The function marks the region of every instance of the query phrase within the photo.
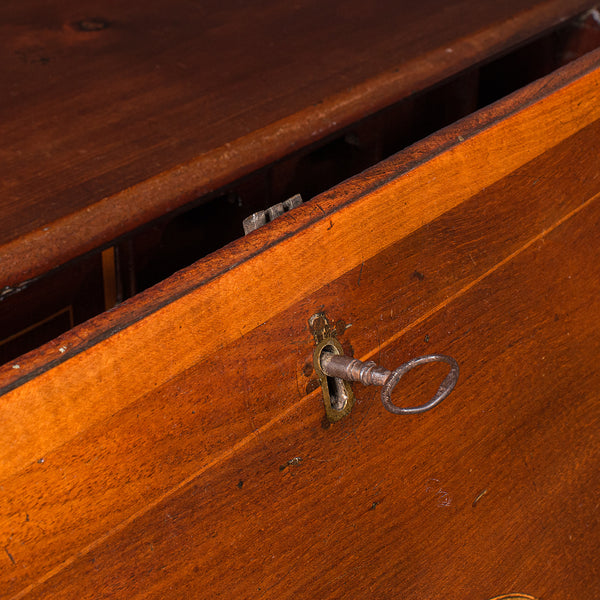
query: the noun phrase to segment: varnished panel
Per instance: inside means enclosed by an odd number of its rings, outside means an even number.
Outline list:
[[[514,0],[499,3],[464,0],[449,3],[432,0],[416,3],[381,1],[373,3],[304,1],[293,4],[212,2],[146,2],[142,7],[89,0],[82,2],[62,1],[48,6],[38,0],[5,2],[0,9],[0,76],[5,92],[1,97],[0,287],[15,286],[264,165],[299,147],[321,139],[354,121],[525,40],[594,5],[590,0]]]
[[[595,240],[600,223],[600,210],[597,201],[572,216],[394,341],[381,344],[377,359],[394,365],[409,355],[442,349],[456,357],[463,368],[459,387],[441,407],[422,417],[401,418],[386,414],[372,390],[359,389],[360,402],[348,420],[324,430],[321,426],[322,410],[313,393],[280,413],[280,417],[249,433],[243,442],[148,507],[49,579],[29,597],[58,598],[112,596],[155,598],[205,597],[326,598],[368,597],[439,598],[456,593],[465,598],[486,598],[517,589],[542,598],[596,598],[600,590],[600,570],[596,554],[600,523],[597,510],[599,413],[597,400],[600,372],[587,358],[599,353],[599,281],[588,273],[597,256]],[[422,375],[403,389],[407,403],[413,403],[431,383]],[[249,393],[247,415],[251,419],[253,393]]]
[[[102,420],[63,446],[43,452],[22,474],[4,481],[4,494],[9,503],[4,516],[7,530],[24,543],[17,549],[10,545],[16,564],[10,573],[15,582],[70,559],[72,529],[78,532],[77,546],[82,548],[159,498],[164,492],[197,475],[252,438],[254,432],[273,425],[273,415],[286,413],[314,387],[311,363],[312,342],[305,327],[308,317],[322,305],[334,316],[344,320],[342,341],[354,355],[379,357],[380,347],[452,298],[506,260],[582,206],[598,188],[595,165],[580,158],[598,144],[598,125],[592,126],[547,153],[314,294],[246,336],[224,347],[218,354],[199,363],[106,420]],[[417,352],[444,351],[443,344],[430,335]],[[270,359],[275,339],[287,349],[277,362]],[[540,180],[539,173],[545,167],[549,177]],[[78,480],[64,477],[66,467]],[[96,518],[91,521],[85,517],[91,510]]]

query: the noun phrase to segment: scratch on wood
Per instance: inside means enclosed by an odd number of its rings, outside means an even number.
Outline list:
[[[483,490],[477,495],[472,504],[472,507],[475,507],[480,500],[487,494],[488,490],[487,488]]]
[[[4,549],[8,557],[14,566],[16,563],[16,561],[14,559],[14,558],[9,551],[7,546],[5,546]]]
[[[436,497],[439,496],[437,504],[440,507],[449,507],[452,503],[452,498],[448,492],[441,488],[435,493]]]
[[[453,499],[449,492],[443,489],[440,484],[440,480],[436,478],[431,478],[427,480],[427,484],[425,488],[425,492],[432,492],[437,489],[434,493],[434,495],[437,499],[437,503],[438,507],[446,507],[451,506]]]

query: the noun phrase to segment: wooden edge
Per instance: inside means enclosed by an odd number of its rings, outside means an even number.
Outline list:
[[[437,132],[347,181],[318,196],[311,201],[247,236],[234,241],[219,251],[204,258],[122,304],[76,327],[46,344],[5,365],[0,366],[0,396],[81,352],[86,350],[208,283],[219,276],[253,258],[267,252],[273,246],[318,222],[324,222],[337,211],[446,151],[463,143],[475,135],[510,117],[517,112],[554,93],[571,82],[596,68],[600,60],[600,50],[596,50],[543,79],[537,81],[497,102]]]
[[[79,256],[105,245],[130,231],[262,167],[300,148],[322,139],[366,116],[393,104],[419,90],[423,90],[469,67],[487,60],[551,28],[582,11],[591,7],[592,2],[579,0],[555,0],[516,15],[500,27],[494,26],[456,41],[451,48],[439,48],[404,65],[400,69],[389,71],[283,119],[122,191],[107,197],[83,209],[0,246],[0,288],[16,289],[39,276]]]
[[[477,134],[462,139],[439,154],[424,156],[410,170],[383,183],[376,176],[368,194],[363,190],[369,176],[350,181],[339,189],[340,203],[330,195],[309,203],[265,233],[249,237],[242,261],[235,262],[235,246],[199,263],[182,275],[190,280],[208,266],[204,280],[195,284],[196,289],[160,306],[141,320],[101,331],[103,340],[65,357],[70,348],[58,349],[59,360],[46,362],[33,379],[33,373],[6,386],[0,409],[4,435],[0,443],[0,480],[145,394],[152,392],[171,378],[211,356],[225,344],[235,341],[308,295],[352,269],[567,138],[600,118],[600,106],[597,101],[600,83],[600,51],[550,78],[551,85],[543,85],[535,102],[526,90],[527,107],[517,111],[513,100],[511,117],[498,118]],[[274,236],[276,230],[279,238],[264,249],[256,242]],[[77,340],[84,326],[61,338]],[[135,303],[114,312],[125,316]],[[302,228],[294,227],[295,218],[301,218]],[[146,293],[135,302],[143,303],[150,296]],[[335,261],[328,260],[332,253],[341,258]],[[322,215],[310,221],[313,213]]]

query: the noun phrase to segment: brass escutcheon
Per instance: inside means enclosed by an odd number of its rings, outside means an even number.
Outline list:
[[[321,364],[321,357],[324,352],[329,352],[338,355],[343,355],[344,351],[336,336],[340,333],[329,321],[325,313],[320,312],[313,315],[309,320],[309,328],[314,337],[316,344],[313,354],[313,365],[322,389],[324,406],[327,419],[332,423],[338,421],[350,413],[355,401],[355,397],[349,382],[333,377],[327,376],[323,371]]]

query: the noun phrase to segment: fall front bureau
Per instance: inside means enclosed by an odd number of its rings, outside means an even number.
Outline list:
[[[2,370],[0,477],[4,560],[0,586],[6,598],[184,598],[365,598],[490,598],[516,592],[536,598],[596,598],[600,589],[598,550],[598,344],[600,281],[597,275],[600,177],[597,161],[600,125],[600,53],[594,52],[418,143],[217,252]],[[349,416],[332,425],[327,424],[312,364],[314,342],[307,327],[310,316],[325,310],[346,353],[391,367],[417,354],[450,353],[461,365],[461,377],[453,394],[431,412],[409,418],[384,412],[374,389],[354,386],[358,401]],[[398,392],[409,406],[428,396],[439,381],[439,365],[412,371]]]
[[[531,598],[597,598],[600,591],[598,552],[598,331],[600,320],[598,265],[600,104],[600,57],[597,50],[419,141],[300,206],[24,356],[14,357],[0,369],[0,597],[13,598],[494,598],[512,593]],[[422,415],[396,416],[384,410],[376,388],[352,384],[356,402],[349,415],[332,424],[327,421],[313,360],[312,316],[325,313],[344,353],[391,368],[417,355],[449,354],[462,369],[456,388],[438,407]],[[407,373],[394,392],[397,403],[413,407],[431,396],[448,368],[433,363]],[[575,3],[543,3],[543,10],[517,13],[513,24],[547,19],[540,30],[586,6]],[[70,19],[100,44],[119,24],[99,14],[95,20]],[[362,140],[376,121],[366,120],[357,129]],[[583,42],[598,30],[581,26]],[[345,130],[345,151],[357,141]],[[471,71],[461,82],[477,79]]]

